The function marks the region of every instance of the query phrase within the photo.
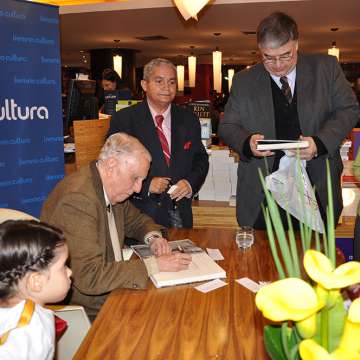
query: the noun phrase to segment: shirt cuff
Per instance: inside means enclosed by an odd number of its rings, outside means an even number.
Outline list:
[[[191,192],[190,194],[185,197],[187,198],[191,198],[193,194],[193,191],[191,186],[189,182],[190,181],[185,180],[187,179],[182,179],[188,184],[189,188],[190,186]]]
[[[152,241],[152,238],[156,237],[160,237],[160,238],[164,236],[162,235],[161,231],[150,231],[152,232],[148,232],[144,237],[144,243],[148,245],[149,245],[150,241],[151,239]]]
[[[245,140],[243,144],[243,153],[246,158],[251,159],[253,156],[250,145],[250,139],[253,134],[250,134]]]
[[[155,257],[153,256],[146,258],[143,260],[147,271],[148,272],[148,276],[159,273],[159,270],[157,262]]]
[[[317,152],[316,156],[324,155],[327,154],[327,150],[325,145],[324,144],[320,139],[319,137],[315,136],[313,136],[313,139],[317,148]]]

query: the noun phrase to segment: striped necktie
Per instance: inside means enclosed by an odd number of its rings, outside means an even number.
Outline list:
[[[289,104],[291,104],[292,100],[292,96],[290,87],[288,81],[287,77],[286,76],[282,76],[281,78],[280,76],[280,81],[282,85],[281,90],[284,95],[286,98]]]
[[[160,141],[165,159],[168,166],[170,165],[170,154],[169,145],[164,133],[162,126],[163,121],[164,119],[163,115],[156,115],[155,117],[157,133]]]

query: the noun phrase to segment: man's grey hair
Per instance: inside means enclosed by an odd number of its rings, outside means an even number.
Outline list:
[[[280,12],[275,12],[270,15],[262,20],[259,24],[257,30],[257,43],[260,48],[269,48],[274,49],[278,48],[282,46],[291,40],[298,40],[299,34],[297,25],[294,19],[288,15],[284,13]]]
[[[153,72],[154,68],[162,65],[166,65],[171,67],[174,71],[176,76],[177,73],[175,65],[169,60],[162,58],[156,58],[154,59],[153,59],[144,66],[143,75],[143,80],[149,80],[150,77],[152,72]]]
[[[115,133],[108,138],[100,151],[98,159],[100,161],[106,160],[111,157],[116,157],[114,158],[120,159],[125,156],[135,157],[142,156],[146,157],[151,163],[151,156],[148,150],[143,146],[139,140],[132,136],[125,133]]]

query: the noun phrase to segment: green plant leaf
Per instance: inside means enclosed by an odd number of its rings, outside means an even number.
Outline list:
[[[302,340],[302,339],[297,332],[296,327],[291,328],[287,327],[287,332],[286,336],[287,342],[287,346],[290,351],[291,356],[287,357],[284,351],[282,341],[282,333],[281,326],[268,325],[264,327],[264,337],[265,347],[269,356],[274,360],[290,360],[288,359],[296,360],[300,360],[298,349],[299,344]]]
[[[262,185],[265,195],[267,203],[267,208],[269,209],[270,215],[278,242],[287,273],[288,277],[294,277],[294,270],[293,261],[291,256],[290,251],[285,232],[282,222],[277,203],[276,202],[270,192],[267,188],[265,182],[261,169],[258,169],[259,174]]]
[[[266,350],[269,356],[270,356],[272,360],[287,360],[287,359],[282,346],[281,333],[281,326],[278,326],[268,325],[264,327],[264,341]]]

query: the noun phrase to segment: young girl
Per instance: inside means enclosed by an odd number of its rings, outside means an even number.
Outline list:
[[[70,287],[70,279],[71,271],[66,265],[68,250],[63,236],[59,230],[40,222],[20,220],[21,221],[6,221],[0,225],[0,359],[35,359],[40,360],[54,358],[55,335],[54,316],[51,311],[43,307],[45,303],[52,303],[60,301],[65,297]]]

